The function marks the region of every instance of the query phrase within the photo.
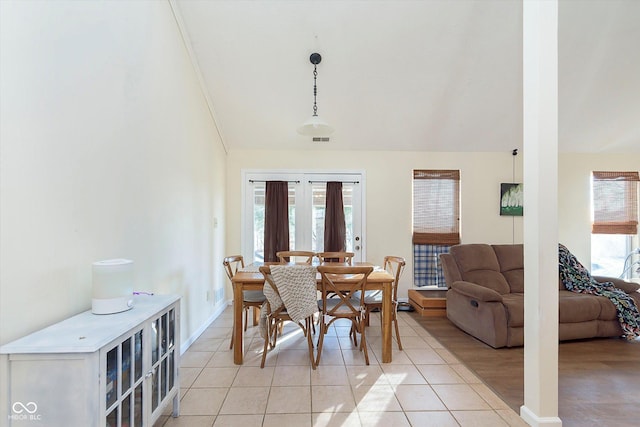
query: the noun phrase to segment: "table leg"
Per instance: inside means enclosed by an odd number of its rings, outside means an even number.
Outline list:
[[[241,366],[243,363],[244,348],[242,316],[243,308],[243,288],[242,283],[234,283],[233,315],[234,319],[233,326],[233,337],[234,343],[233,347],[234,355],[234,363]]]
[[[381,312],[382,320],[382,363],[390,363],[392,360],[392,317],[391,310],[393,310],[392,297],[392,282],[387,282],[383,284],[383,292]]]

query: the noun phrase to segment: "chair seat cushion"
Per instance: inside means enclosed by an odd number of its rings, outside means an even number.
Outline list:
[[[256,303],[263,302],[267,299],[266,298],[263,292],[264,291],[255,290],[252,290],[248,291],[243,291],[243,300],[246,302],[254,302]]]
[[[383,290],[373,290],[371,291],[365,291],[365,295],[364,302],[366,304],[382,304]],[[355,291],[353,297],[358,300],[361,298],[360,291]]]

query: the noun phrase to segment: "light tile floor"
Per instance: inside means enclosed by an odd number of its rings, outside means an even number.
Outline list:
[[[470,426],[527,426],[524,421],[408,314],[400,311],[399,318],[403,351],[399,351],[394,337],[393,362],[381,364],[381,334],[378,317],[373,317],[367,331],[370,365],[365,366],[363,354],[355,348],[348,336],[349,325],[339,325],[333,328],[325,340],[320,366],[312,370],[309,363],[306,341],[295,324],[287,324],[276,348],[269,351],[264,370],[259,367],[263,343],[257,328],[250,326],[245,335],[245,360],[242,366],[233,364],[233,352],[229,349],[232,321],[232,308],[228,307],[182,356],[180,367],[181,401],[179,417],[162,416],[155,427],[282,426],[304,427],[335,426],[423,426],[427,427]]]

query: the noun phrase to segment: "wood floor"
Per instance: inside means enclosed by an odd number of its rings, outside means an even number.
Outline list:
[[[561,342],[559,348],[559,414],[564,427],[581,427],[592,426],[605,427],[640,426],[640,341],[628,342],[622,339],[612,338]],[[523,370],[523,348],[512,348],[494,349],[460,330],[445,318],[427,318],[414,314],[416,320],[479,377],[511,407],[517,412],[524,401]]]

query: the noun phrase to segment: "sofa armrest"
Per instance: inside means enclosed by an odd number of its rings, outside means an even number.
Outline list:
[[[461,281],[457,281],[452,284],[451,288],[457,292],[464,295],[475,299],[479,301],[488,302],[502,302],[503,298],[499,293],[493,290],[479,285],[471,282]]]
[[[622,290],[628,294],[636,292],[640,289],[640,285],[617,278],[612,277],[600,276],[592,276],[596,281],[601,282],[612,282],[616,288],[618,288]]]

